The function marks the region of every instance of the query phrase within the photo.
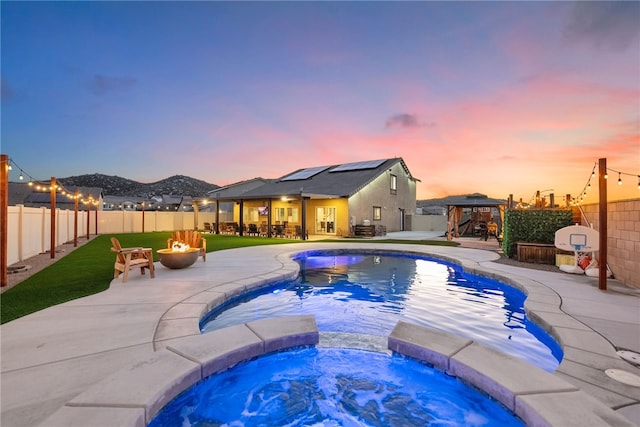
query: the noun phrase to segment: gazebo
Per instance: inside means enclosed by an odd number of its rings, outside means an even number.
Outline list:
[[[471,230],[471,234],[479,224],[486,223],[492,219],[496,221],[498,225],[498,235],[501,233],[504,216],[504,211],[507,204],[507,200],[490,198],[483,194],[477,193],[459,196],[452,196],[445,198],[443,202],[447,207],[448,216],[447,233],[447,239],[451,241],[453,237],[459,237]],[[470,209],[469,219],[461,223],[464,209]],[[497,210],[498,218],[494,218],[494,209]]]

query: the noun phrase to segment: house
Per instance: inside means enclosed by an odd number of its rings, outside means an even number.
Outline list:
[[[9,200],[8,205],[23,205],[26,207],[44,207],[49,208],[51,205],[51,193],[47,186],[35,186],[29,183],[20,183],[10,182],[8,186]],[[86,202],[91,199],[93,205],[97,206],[101,209],[103,202],[103,189],[96,187],[78,187],[77,190],[80,196],[78,207],[79,210],[87,210]],[[56,193],[55,202],[56,208],[74,210],[75,203],[72,191],[65,191],[61,188]]]
[[[249,224],[267,226],[270,231],[273,225],[282,225],[290,229],[306,230],[300,237],[310,235],[343,236],[383,234],[387,231],[411,230],[411,220],[415,212],[416,202],[416,178],[412,176],[402,157],[299,169],[274,180],[258,178],[214,190],[208,194],[220,205],[233,202],[233,222],[237,223],[240,234],[245,233]]]

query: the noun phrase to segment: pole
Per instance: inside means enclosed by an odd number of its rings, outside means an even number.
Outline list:
[[[55,177],[51,177],[50,186],[51,210],[50,238],[50,258],[53,259],[55,258],[55,254],[56,244],[55,245],[56,225],[55,217],[56,215],[56,181]]]
[[[76,186],[74,197],[74,247],[77,247],[78,243],[78,212],[79,194],[79,190]]]
[[[215,220],[216,224],[215,229],[215,234],[218,235],[220,234],[219,219],[220,208],[219,207],[220,204],[219,199],[219,193],[216,193],[216,205]]]
[[[2,154],[0,156],[0,247],[2,255],[0,257],[0,286],[3,287],[7,286],[8,282],[8,241],[7,237],[8,227],[8,182],[9,160],[8,155]]]
[[[607,232],[608,228],[607,217],[607,181],[605,178],[607,171],[606,162],[606,158],[600,158],[599,163],[599,245],[600,258],[599,267],[599,277],[598,286],[600,290],[607,290],[607,243],[608,237]]]
[[[198,225],[199,221],[198,216],[199,211],[198,208],[197,200],[193,200],[192,202],[192,206],[194,211],[194,230],[197,231],[198,229]]]
[[[142,233],[144,233],[145,227],[145,203],[143,200],[141,204],[142,212]]]
[[[90,199],[91,201],[91,196],[89,193],[87,201],[87,242],[90,238],[90,218],[91,204]]]
[[[98,233],[98,215],[99,201],[96,201],[94,218],[95,222],[95,234],[97,237]]]

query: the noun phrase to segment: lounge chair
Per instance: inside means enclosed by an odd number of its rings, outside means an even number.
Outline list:
[[[200,251],[199,256],[203,258],[203,262],[206,261],[206,240],[199,231],[191,230],[183,230],[179,231],[174,231],[171,238],[167,242],[167,247],[172,248],[174,242],[178,242],[183,243],[187,245],[191,248],[198,248]]]
[[[122,272],[123,274],[122,283],[126,282],[128,278],[128,271],[135,268],[140,268],[142,276],[145,274],[145,269],[149,269],[151,278],[155,278],[155,271],[153,261],[153,252],[151,248],[134,247],[130,248],[122,248],[117,238],[111,238],[112,246],[111,251],[116,253],[116,260],[114,266],[114,279],[117,279]]]

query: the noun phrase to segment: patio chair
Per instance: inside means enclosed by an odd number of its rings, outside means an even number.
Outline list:
[[[153,252],[151,248],[134,247],[130,248],[122,248],[118,239],[116,238],[111,238],[112,246],[111,251],[116,253],[116,260],[114,266],[114,279],[117,279],[121,273],[123,274],[122,281],[123,283],[127,281],[128,277],[128,273],[130,269],[140,268],[142,276],[145,274],[145,269],[149,269],[151,278],[155,278],[155,271],[153,261]]]
[[[191,248],[198,248],[200,251],[199,256],[203,258],[203,262],[207,261],[206,260],[206,240],[199,231],[191,230],[183,230],[179,231],[174,231],[171,238],[167,242],[167,247],[171,249],[174,242],[178,242],[183,243],[187,245]]]
[[[248,234],[250,235],[257,236],[259,235],[259,231],[257,225],[258,224],[249,224],[248,227]]]
[[[495,237],[497,241],[498,239],[499,241],[498,234],[498,228],[496,223],[491,220],[487,225],[487,229],[485,238],[485,242],[490,237]]]
[[[296,225],[294,228],[294,233],[293,237],[297,239],[298,238],[303,239],[303,233],[302,228],[300,225]],[[305,234],[304,239],[308,238],[308,234]]]

